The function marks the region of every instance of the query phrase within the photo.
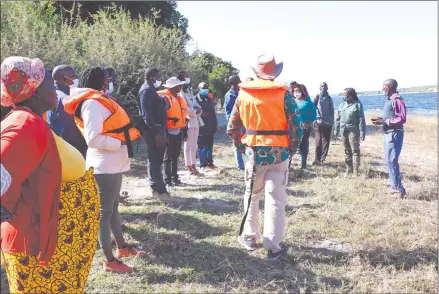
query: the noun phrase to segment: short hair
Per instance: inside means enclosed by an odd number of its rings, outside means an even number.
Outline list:
[[[388,79],[383,83],[385,84],[389,84],[392,88],[392,90],[396,91],[398,87],[398,84],[396,80],[394,79]]]
[[[145,71],[145,78],[146,80],[150,79],[153,75],[155,75],[160,71],[156,68],[147,68]]]
[[[353,99],[358,101],[359,100],[356,92],[355,89],[351,88],[345,88],[344,91],[346,91],[348,95],[352,97]]]
[[[184,77],[186,73],[185,71],[180,71],[177,76],[177,78],[181,81],[185,81],[185,78]]]
[[[114,69],[115,68],[108,67],[110,68],[105,68],[112,78],[113,77],[117,74],[116,73]]]
[[[85,70],[82,74],[79,83],[79,87],[84,88],[89,88],[94,89],[99,91],[103,89],[104,84],[105,80],[105,69],[102,67],[97,66],[95,67],[90,67],[86,69]]]

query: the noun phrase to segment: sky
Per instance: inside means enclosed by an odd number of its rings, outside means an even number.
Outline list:
[[[425,85],[436,85],[438,77],[438,3],[434,1],[427,2],[415,1],[385,1],[353,2],[270,1],[177,1],[177,10],[189,20],[188,32],[194,40],[187,48],[190,52],[197,48],[203,51],[207,51],[228,61],[240,70],[240,76],[242,80],[254,75],[251,69],[256,63],[257,57],[265,53],[273,53],[277,62],[284,61],[284,70],[277,80],[281,82],[297,81],[304,84],[311,93],[318,93],[320,82],[327,82],[331,93],[337,93],[348,87],[354,88],[358,91],[381,90],[384,79],[395,78],[402,88]]]

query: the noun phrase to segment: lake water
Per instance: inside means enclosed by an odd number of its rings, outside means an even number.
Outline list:
[[[437,116],[438,98],[438,92],[426,92],[424,93],[413,93],[401,94],[401,96],[404,100],[406,104],[407,110],[407,115],[426,116]],[[363,105],[365,112],[381,112],[387,97],[383,95],[377,96],[358,96]],[[335,96],[331,96],[334,102],[334,106],[337,108],[343,101],[342,97]]]

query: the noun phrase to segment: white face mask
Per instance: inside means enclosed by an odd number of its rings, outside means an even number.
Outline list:
[[[186,78],[186,84],[190,84],[190,78]]]
[[[72,80],[73,84],[68,86],[70,87],[68,88],[74,89],[72,88],[77,88],[79,84],[79,79],[76,79]]]
[[[303,93],[298,92],[294,92],[294,97],[298,99],[301,98],[302,94]]]
[[[161,86],[162,82],[163,81],[159,80],[154,82],[154,87],[157,88]]]
[[[112,93],[114,89],[113,84],[111,81],[109,84],[109,89],[105,92],[108,94],[112,94]]]

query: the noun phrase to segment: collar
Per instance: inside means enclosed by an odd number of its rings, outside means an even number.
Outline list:
[[[389,97],[388,96],[388,100],[393,100],[397,98],[401,98],[399,94],[399,92],[397,92],[393,94]]]

